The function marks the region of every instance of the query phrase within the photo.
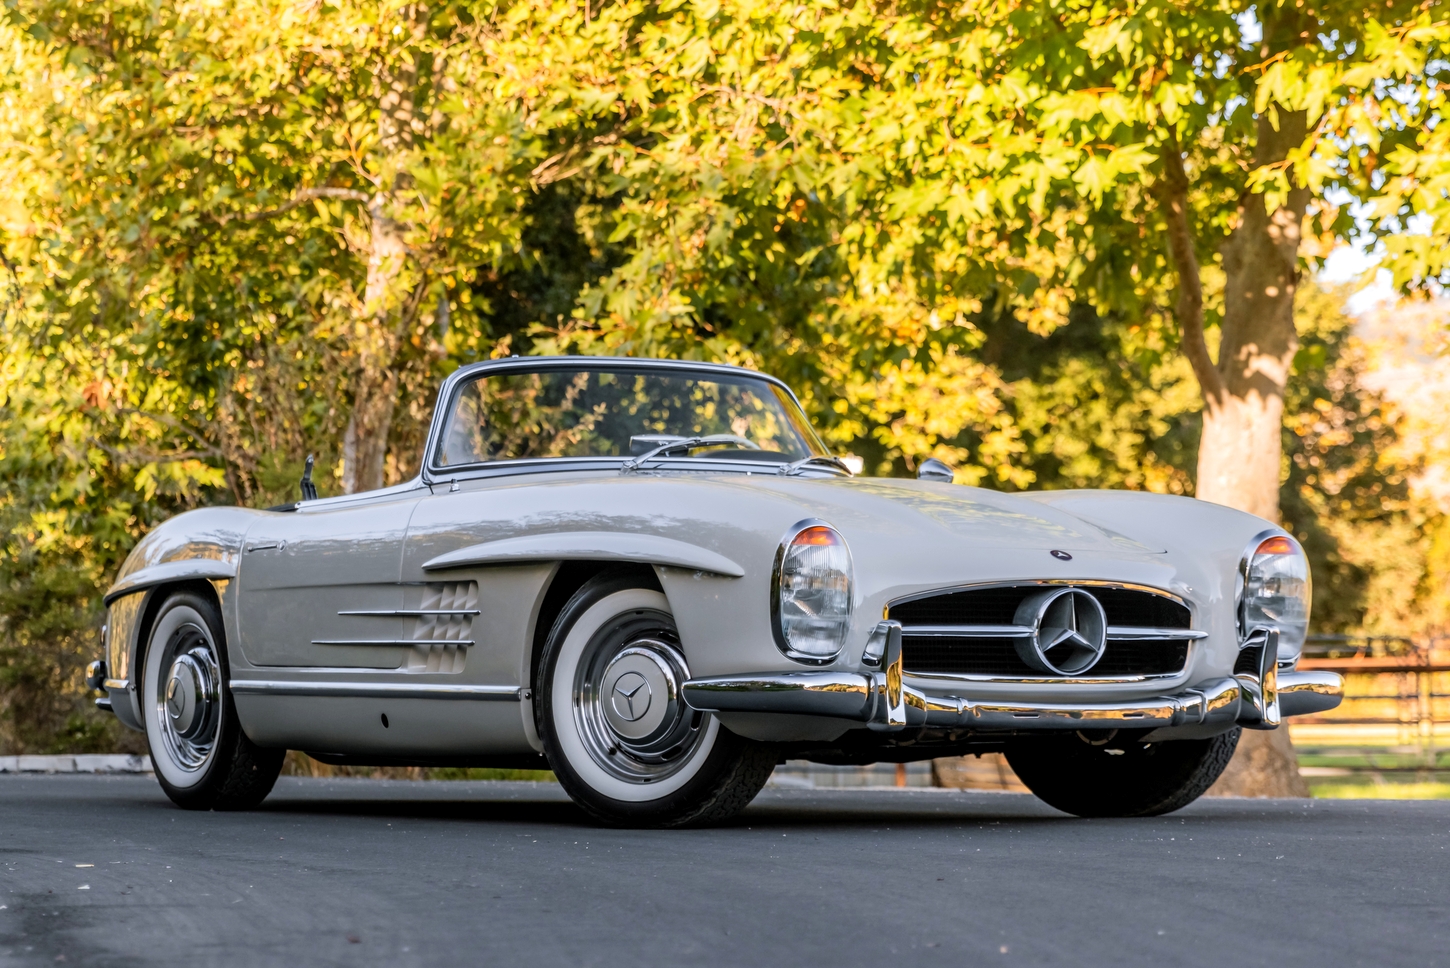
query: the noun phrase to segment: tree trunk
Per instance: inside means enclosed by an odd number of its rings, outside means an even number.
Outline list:
[[[393,364],[397,354],[397,329],[392,320],[398,309],[397,287],[406,259],[405,226],[393,220],[387,212],[388,196],[380,191],[370,205],[371,235],[365,302],[355,335],[358,360],[355,370],[353,410],[345,432],[343,446],[343,489],[346,494],[383,487],[388,440],[397,399],[397,375]]]
[[[398,392],[397,358],[406,321],[405,272],[409,252],[406,241],[407,225],[395,219],[396,193],[407,188],[407,176],[400,171],[401,155],[412,146],[416,125],[414,98],[418,82],[417,56],[406,56],[379,69],[379,148],[383,158],[382,177],[387,180],[369,202],[370,246],[364,303],[355,324],[354,343],[358,359],[354,370],[353,407],[343,440],[343,489],[346,494],[384,487],[385,463]],[[410,10],[409,36],[415,37],[426,18],[417,7]]]
[[[1292,190],[1281,206],[1269,212],[1264,194],[1248,194],[1239,205],[1238,224],[1222,251],[1225,276],[1224,308],[1215,392],[1206,387],[1203,434],[1200,446],[1196,495],[1202,499],[1244,510],[1272,521],[1278,521],[1282,449],[1283,393],[1298,342],[1292,313],[1299,274],[1298,256],[1302,223],[1309,198],[1308,188]],[[1259,118],[1257,161],[1260,165],[1282,163],[1290,150],[1302,143],[1306,135],[1306,113],[1280,111],[1277,130],[1266,117]]]
[[[1237,749],[1225,772],[1207,792],[1206,796],[1263,797],[1308,797],[1309,791],[1306,783],[1299,773],[1297,755],[1285,725],[1273,730],[1244,730]]]
[[[1294,188],[1271,212],[1266,195],[1248,191],[1239,202],[1237,225],[1221,251],[1226,277],[1218,361],[1209,356],[1203,332],[1202,296],[1197,257],[1188,220],[1188,184],[1177,142],[1171,138],[1165,150],[1164,196],[1170,249],[1180,276],[1179,315],[1185,349],[1204,394],[1203,431],[1199,451],[1196,497],[1278,521],[1284,389],[1298,341],[1293,318],[1301,227],[1310,191]],[[1246,730],[1230,767],[1209,793],[1244,796],[1308,796],[1286,727],[1270,731]],[[1266,114],[1259,117],[1255,163],[1260,166],[1283,163],[1292,149],[1303,143],[1306,135],[1306,113],[1277,110],[1277,127]]]

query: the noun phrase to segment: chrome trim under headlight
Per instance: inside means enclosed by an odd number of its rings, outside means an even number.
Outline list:
[[[809,664],[825,664],[836,658],[844,647],[850,624],[853,590],[851,558],[845,540],[836,529],[818,519],[805,519],[792,526],[783,537],[774,560],[771,583],[771,617],[774,639],[781,651],[791,659]]]

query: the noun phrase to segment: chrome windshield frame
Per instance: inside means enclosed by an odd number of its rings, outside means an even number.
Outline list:
[[[665,371],[761,382],[782,391],[804,416],[804,408],[789,386],[777,378],[761,372],[723,364],[647,358],[578,356],[511,357],[465,365],[446,378],[439,392],[430,425],[420,473],[421,482],[429,486],[456,480],[530,473],[618,470],[629,457],[520,458],[447,467],[436,464],[445,421],[463,384],[486,374],[591,369]],[[775,474],[781,462],[675,457],[651,466],[650,470],[677,470]],[[810,423],[805,425],[824,454],[831,453]]]

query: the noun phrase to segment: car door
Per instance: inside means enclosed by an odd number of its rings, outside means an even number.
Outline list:
[[[468,664],[468,682],[485,685],[528,686],[526,655],[530,624],[555,564],[539,562],[437,570],[423,568],[430,560],[475,544],[519,534],[530,509],[543,499],[529,484],[500,487],[488,481],[473,480],[435,487],[435,493],[422,499],[412,517],[402,563],[402,577],[411,594],[421,601],[434,602],[439,616],[420,616],[415,636],[434,642],[428,648],[441,666]],[[465,652],[457,652],[446,642],[451,638],[466,641]],[[421,649],[410,660],[415,663],[425,661]],[[561,487],[551,488],[556,498]]]
[[[268,516],[248,531],[239,571],[238,621],[242,653],[256,666],[392,669],[402,666],[411,647],[405,643],[404,587],[400,582],[401,557],[409,520],[427,487],[408,486],[323,502],[290,513]]]

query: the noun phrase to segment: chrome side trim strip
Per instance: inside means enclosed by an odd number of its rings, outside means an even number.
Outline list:
[[[1027,626],[1011,625],[916,625],[903,627],[903,634],[908,636],[974,638],[1030,637],[1035,630]],[[1185,629],[1126,626],[1109,626],[1106,631],[1107,640],[1128,641],[1158,640],[1173,641],[1196,641],[1207,637],[1207,631]]]
[[[391,610],[349,610],[336,612],[340,616],[391,617],[459,616],[477,616],[481,614],[480,609],[393,609]]]
[[[235,695],[303,696],[316,697],[425,699],[517,702],[522,700],[525,690],[520,687],[504,685],[451,685],[396,683],[373,683],[259,680],[233,680],[228,684]]]
[[[347,646],[399,646],[422,645],[456,645],[466,647],[474,645],[474,640],[434,639],[322,639],[310,641],[314,645]]]

